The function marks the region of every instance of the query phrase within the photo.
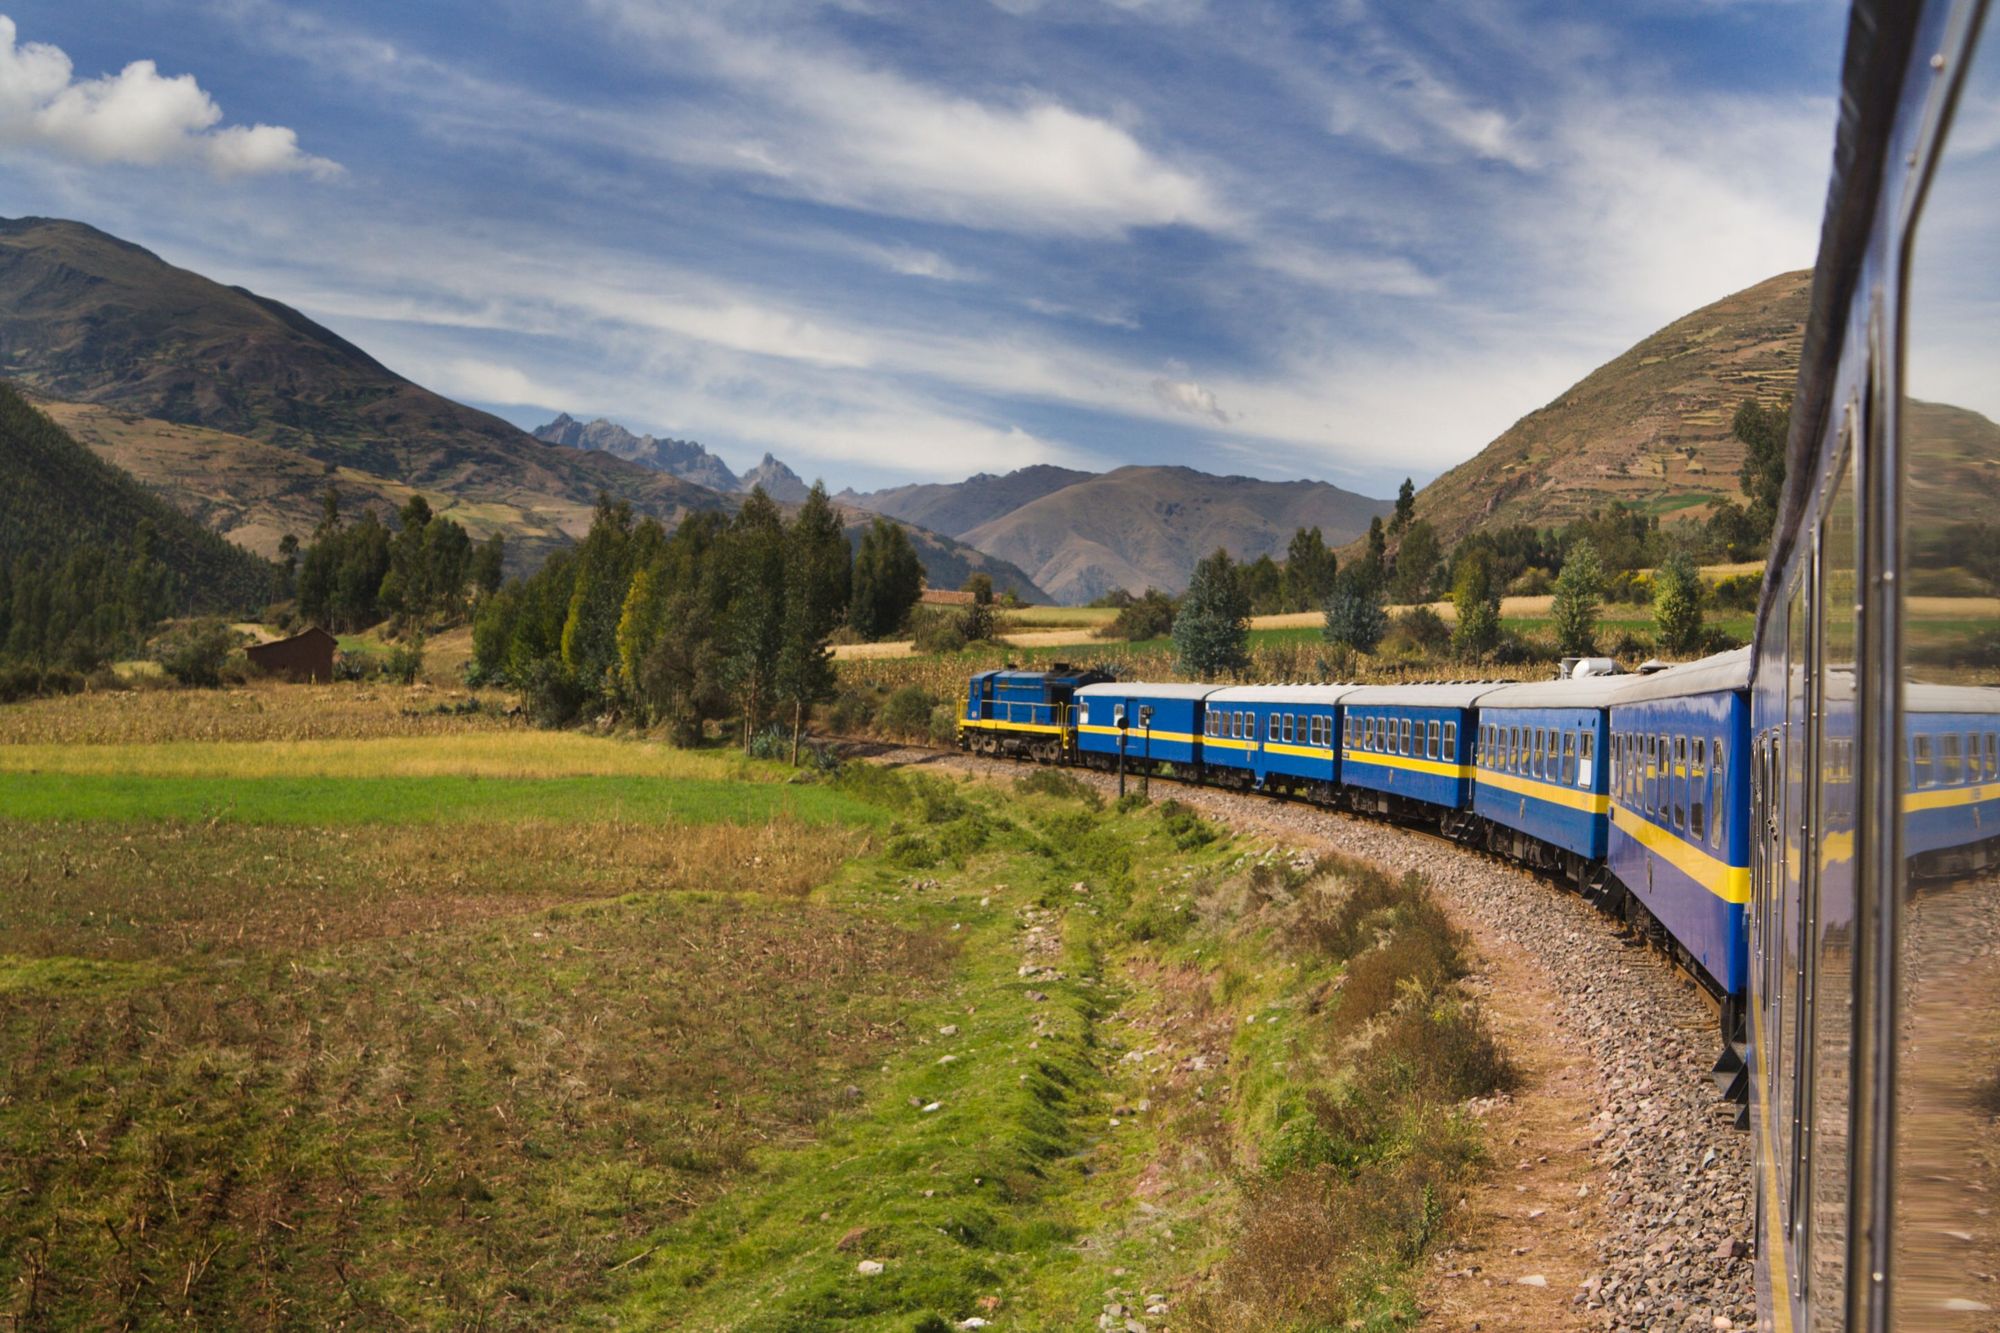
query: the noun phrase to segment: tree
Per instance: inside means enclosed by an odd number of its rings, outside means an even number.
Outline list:
[[[1476,551],[1459,561],[1454,577],[1452,598],[1457,615],[1457,623],[1453,636],[1453,649],[1462,656],[1475,661],[1482,661],[1498,644],[1501,630],[1498,593],[1493,584],[1490,563],[1483,551]]]
[[[296,535],[288,532],[282,537],[278,548],[282,574],[282,591],[289,595],[294,590],[300,550],[300,543]]]
[[[616,634],[632,576],[634,517],[629,502],[600,495],[589,531],[577,549],[573,582],[560,633],[560,663],[589,697],[602,692],[618,660]]]
[[[1306,611],[1321,607],[1332,590],[1333,581],[1338,567],[1336,557],[1327,547],[1319,527],[1302,527],[1296,530],[1288,546],[1284,572],[1284,609],[1289,612]]]
[[[1388,531],[1392,534],[1400,532],[1409,526],[1414,516],[1415,489],[1411,478],[1406,477],[1400,485],[1393,514]]]
[[[1237,579],[1252,614],[1268,614],[1281,610],[1283,594],[1283,573],[1267,553],[1237,566]]]
[[[1437,570],[1441,554],[1440,545],[1432,525],[1426,520],[1418,520],[1409,524],[1397,554],[1389,590],[1392,601],[1405,604],[1426,601]]]
[[[1386,566],[1386,537],[1381,516],[1375,515],[1371,520],[1367,536],[1366,558],[1378,573]]]
[[[471,581],[476,591],[482,596],[489,596],[498,591],[503,582],[505,554],[503,534],[494,532],[474,550],[471,565]]]
[[[770,707],[785,627],[786,537],[782,516],[774,503],[759,485],[752,490],[730,528],[725,546],[730,595],[723,623],[721,673],[724,684],[734,696],[742,716],[742,740],[746,749]]]
[[[1754,399],[1745,399],[1732,419],[1732,434],[1744,445],[1745,451],[1738,482],[1748,501],[1746,511],[1750,526],[1763,544],[1768,542],[1782,497],[1786,475],[1786,451],[1790,425],[1790,401],[1765,409]]]
[[[844,613],[851,583],[850,551],[838,516],[830,504],[823,483],[816,482],[785,536],[784,613],[775,682],[778,698],[792,709],[792,762],[796,765],[806,714],[813,704],[832,697],[836,681],[828,640]],[[984,582],[985,606],[990,608],[991,580],[979,575]]]
[[[1676,551],[1656,570],[1654,577],[1654,614],[1658,639],[1663,650],[1674,655],[1687,655],[1699,650],[1703,638],[1705,589],[1694,564],[1684,552]]]
[[[1571,548],[1556,582],[1551,615],[1561,653],[1568,655],[1587,655],[1595,651],[1595,631],[1603,585],[1603,570],[1593,544],[1585,539]]]
[[[1325,606],[1323,635],[1328,644],[1360,652],[1372,652],[1387,630],[1388,620],[1379,589],[1364,563],[1339,571]]]
[[[1248,667],[1248,618],[1251,607],[1236,567],[1225,550],[1219,549],[1198,563],[1172,628],[1179,672],[1202,679],[1211,679],[1223,673],[1237,674]]]
[[[887,519],[877,518],[863,534],[853,568],[853,590],[849,616],[854,628],[866,639],[881,639],[897,631],[921,595],[924,569],[903,527]]]
[[[1140,598],[1133,599],[1127,596],[1116,618],[1097,632],[1097,637],[1130,641],[1151,640],[1171,635],[1178,608],[1174,600],[1158,589],[1148,587]]]

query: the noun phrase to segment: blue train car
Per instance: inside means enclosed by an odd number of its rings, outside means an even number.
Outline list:
[[[1074,668],[1060,662],[1047,672],[1012,669],[993,670],[972,674],[958,728],[959,747],[987,754],[1025,755],[1050,763],[1073,756],[1072,701],[1079,689],[1107,678],[1101,671]]]
[[[1488,849],[1566,876],[1581,889],[1600,885],[1609,836],[1608,709],[1634,678],[1616,674],[1497,687],[1479,698],[1473,812],[1486,820]]]
[[[1339,782],[1339,703],[1357,688],[1350,685],[1235,686],[1214,691],[1205,702],[1203,737],[1204,778],[1219,783],[1332,800]]]
[[[1360,686],[1342,697],[1341,788],[1353,808],[1416,817],[1435,817],[1448,833],[1460,829],[1471,804],[1474,707],[1480,696],[1498,687],[1493,683]]]
[[[1607,864],[1620,885],[1669,936],[1681,961],[1697,965],[1726,996],[1741,996],[1747,980],[1746,907],[1750,899],[1749,830],[1743,812],[1749,810],[1749,651],[1740,649],[1640,677],[1628,684],[1610,709],[1610,738],[1613,772]]]
[[[1192,770],[1201,760],[1203,700],[1220,687],[1208,684],[1112,682],[1089,685],[1077,691],[1076,748],[1081,761],[1095,768],[1116,768],[1121,752],[1127,769],[1156,770],[1164,766]]]
[[[1988,868],[2000,860],[2000,746],[2000,693],[1988,688],[1905,684],[1905,734],[1903,740],[1903,854],[1921,877],[1962,876]]]

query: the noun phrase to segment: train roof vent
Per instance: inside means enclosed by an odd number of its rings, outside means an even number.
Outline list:
[[[1657,673],[1669,669],[1673,664],[1667,662],[1657,658],[1653,658],[1641,663],[1637,670],[1637,674],[1648,675]]]
[[[1575,679],[1624,674],[1616,659],[1605,656],[1572,656],[1562,658],[1560,678]]]

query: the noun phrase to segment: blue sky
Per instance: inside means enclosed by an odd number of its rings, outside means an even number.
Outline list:
[[[171,261],[295,304],[419,382],[531,426],[561,410],[702,441],[740,468],[769,450],[838,490],[1053,462],[1092,468],[1162,461],[1269,477],[1315,476],[1378,495],[1437,474],[1662,322],[1812,258],[1829,162],[1844,6],[1824,0],[1621,0],[1616,4],[1214,0],[754,0],[687,5],[655,0],[286,3],[282,0],[0,1],[0,214],[74,217],[150,247]]]

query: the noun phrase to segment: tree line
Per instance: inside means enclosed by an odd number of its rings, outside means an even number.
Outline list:
[[[418,632],[463,618],[472,596],[494,593],[500,587],[505,556],[504,539],[498,532],[476,545],[458,522],[435,514],[422,494],[412,496],[398,513],[398,528],[393,531],[369,508],[351,523],[343,520],[337,490],[330,485],[323,496],[322,514],[309,545],[302,549],[290,534],[280,546],[286,580],[294,586],[300,618],[336,631],[361,629],[391,618],[400,629]]]
[[[877,518],[853,549],[823,486],[817,483],[790,521],[759,487],[734,515],[704,511],[685,518],[670,534],[652,518],[636,519],[628,504],[601,497],[585,540],[484,600],[474,618],[474,674],[519,689],[529,712],[544,724],[561,725],[587,713],[615,712],[666,730],[679,744],[699,743],[711,722],[734,721],[743,745],[775,722],[790,731],[794,752],[811,707],[834,694],[830,639],[845,624],[866,637],[880,637],[904,623],[921,592],[924,570],[906,533],[896,524]]]

